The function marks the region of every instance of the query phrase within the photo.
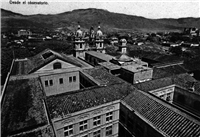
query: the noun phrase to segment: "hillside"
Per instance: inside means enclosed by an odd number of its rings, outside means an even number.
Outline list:
[[[18,13],[14,13],[14,12],[3,9],[1,9],[1,17],[10,17],[19,16],[23,16],[23,15]]]
[[[200,18],[192,18],[170,19],[148,19],[143,17],[123,14],[116,13],[110,12],[106,10],[89,8],[90,9],[83,9],[75,10],[58,14],[48,15],[43,15],[41,14],[24,16],[24,15],[5,10],[1,9],[2,31],[6,31],[10,29],[29,28],[30,29],[47,28],[54,29],[58,28],[62,28],[74,31],[77,26],[77,24],[79,21],[82,28],[88,29],[92,26],[97,26],[100,21],[103,31],[130,31],[137,30],[150,31],[154,30],[158,31],[167,30],[179,30],[184,28],[182,27],[196,27],[200,28]]]

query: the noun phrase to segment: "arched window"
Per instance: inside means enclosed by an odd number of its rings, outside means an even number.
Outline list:
[[[61,69],[61,63],[59,62],[57,62],[53,64],[53,69]]]

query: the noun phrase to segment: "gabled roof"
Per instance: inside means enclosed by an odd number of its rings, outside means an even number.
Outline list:
[[[30,67],[29,69],[29,73],[31,73],[46,65],[47,64],[56,59],[59,59],[74,65],[78,67],[81,67],[81,65],[77,63],[73,60],[67,56],[63,54],[58,53],[49,49],[47,49],[42,52],[30,58],[29,59],[29,63]],[[45,53],[52,53],[52,55],[46,58],[44,58]]]
[[[66,55],[62,53],[58,53],[52,50],[48,49],[47,49],[32,57],[24,59],[25,60],[15,60],[15,61],[11,75],[18,75],[29,74],[34,72],[56,59],[58,59],[71,64],[75,65],[75,66],[83,68],[84,67],[91,67],[91,66],[83,61],[80,60],[70,55]]]
[[[143,91],[147,92],[161,88],[175,84],[176,84],[183,87],[188,88],[188,82],[196,82],[196,80],[188,74],[186,73],[182,74],[181,74],[168,77],[158,79],[154,80],[152,80],[136,84],[134,86],[139,89]]]
[[[133,112],[137,112],[136,115],[140,115],[146,121],[151,125],[161,132],[164,136],[177,137],[187,137],[191,136],[192,137],[196,137],[200,136],[200,121],[179,110],[170,104],[165,102],[160,99],[153,96],[148,93],[145,93],[141,91],[133,91],[133,92],[123,99],[123,101],[133,109]]]

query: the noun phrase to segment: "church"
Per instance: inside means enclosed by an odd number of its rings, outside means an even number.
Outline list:
[[[73,52],[74,57],[86,58],[85,57],[85,52],[88,51],[96,51],[101,53],[105,53],[104,41],[103,32],[101,30],[100,24],[98,27],[96,33],[93,27],[90,28],[89,37],[89,38],[85,36],[82,30],[81,29],[80,25],[78,25],[77,32],[76,30],[74,41],[74,54]]]

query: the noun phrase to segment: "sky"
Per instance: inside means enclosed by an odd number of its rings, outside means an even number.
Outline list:
[[[200,0],[130,0],[95,0],[78,0],[80,1],[68,0],[15,0],[1,0],[1,8],[26,15],[37,14],[55,14],[73,10],[76,9],[96,8],[101,9],[105,9],[111,12],[128,14],[131,15],[143,16],[143,17],[155,19],[160,18],[171,18],[192,17],[200,17]],[[46,2],[49,4],[45,5],[38,5],[34,4],[32,5],[28,4],[29,1],[36,2]],[[16,2],[17,1],[22,3],[20,4],[14,4],[14,1]],[[26,1],[26,4],[21,4],[25,1]]]

